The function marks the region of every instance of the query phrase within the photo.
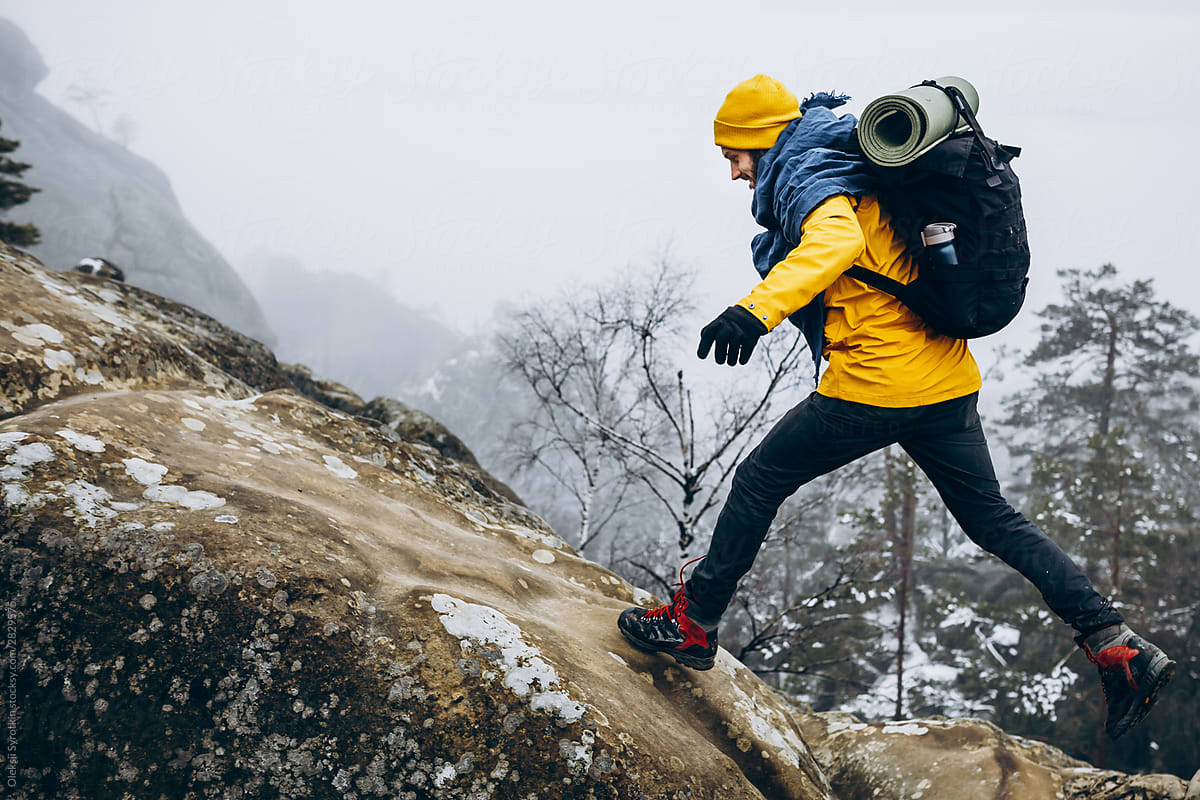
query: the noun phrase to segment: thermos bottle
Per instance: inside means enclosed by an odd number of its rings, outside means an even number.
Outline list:
[[[933,264],[942,265],[958,265],[958,260],[955,245],[955,233],[956,225],[952,223],[930,223],[923,228],[921,236],[926,249],[926,259]]]

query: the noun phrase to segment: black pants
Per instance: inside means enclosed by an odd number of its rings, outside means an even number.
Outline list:
[[[1042,531],[1007,503],[1000,490],[976,406],[977,394],[916,408],[883,408],[812,394],[784,416],[736,471],[729,496],[721,512],[707,554],[687,581],[690,617],[709,624],[718,620],[733,596],[740,578],[748,572],[781,504],[802,485],[889,444],[898,443],[930,479],[944,503],[971,540],[1023,574],[1040,592],[1052,611],[1083,634],[1123,620],[1069,556]]]

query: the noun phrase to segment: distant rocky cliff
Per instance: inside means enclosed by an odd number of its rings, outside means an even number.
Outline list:
[[[277,355],[285,360],[302,363],[318,374],[336,380],[368,396],[394,395],[406,388],[424,383],[464,345],[463,337],[437,321],[421,307],[420,298],[408,298],[412,304],[400,302],[381,285],[362,276],[343,271],[312,271],[296,257],[259,253],[238,264],[249,287],[259,301],[269,325],[278,336]]]
[[[69,269],[83,257],[107,257],[123,269],[130,283],[199,309],[254,338],[270,343],[275,339],[254,297],[221,255],[186,220],[166,176],[154,164],[93,131],[34,91],[47,73],[47,66],[23,32],[9,20],[0,19],[0,135],[21,141],[13,157],[32,166],[22,181],[41,190],[26,204],[10,212],[13,222],[34,222],[42,233],[42,243],[30,249],[43,263],[57,270]]]
[[[954,798],[1183,800],[1184,782],[1165,776],[1131,778],[1091,769],[1047,747],[1009,738],[985,723],[941,720],[867,725],[852,718],[796,710],[722,650],[715,669],[700,674],[628,648],[613,625],[620,608],[651,597],[573,552],[504,486],[485,474],[453,435],[399,403],[362,399],[297,367],[281,367],[266,348],[187,307],[97,276],[49,272],[34,260],[0,244],[0,594],[6,609],[6,650],[0,666],[4,695],[5,797],[34,799],[367,798],[774,800]]]

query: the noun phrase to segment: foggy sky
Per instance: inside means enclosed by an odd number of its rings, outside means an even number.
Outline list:
[[[859,2],[822,5],[788,2],[727,6],[700,2],[571,4],[555,2],[485,3],[304,2],[0,0],[0,13],[25,29],[51,69],[40,93],[92,125],[88,110],[67,100],[68,86],[82,83],[110,92],[101,120],[110,131],[123,114],[137,126],[130,147],[165,169],[188,217],[240,271],[260,253],[295,254],[312,270],[353,271],[377,281],[405,303],[428,308],[453,327],[468,331],[486,323],[496,301],[522,303],[652,262],[665,249],[676,262],[696,267],[711,316],[743,296],[755,282],[747,242],[756,231],[744,183],[733,184],[712,140],[712,116],[730,87],[760,71],[778,78],[798,95],[837,88],[856,98],[845,110],[856,114],[874,97],[938,75],[959,74],[973,81],[982,96],[979,118],[990,135],[1025,148],[1015,165],[1022,180],[1034,262],[1030,306],[1053,300],[1058,267],[1093,268],[1111,260],[1128,276],[1154,276],[1163,295],[1200,313],[1200,282],[1193,247],[1200,168],[1191,153],[1198,123],[1196,3],[1008,2],[1009,17],[946,11],[946,3]]]

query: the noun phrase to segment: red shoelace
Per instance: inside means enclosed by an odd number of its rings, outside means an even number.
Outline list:
[[[680,613],[684,611],[688,604],[685,591],[683,574],[686,567],[704,558],[704,556],[700,556],[689,561],[680,567],[679,573],[678,590],[673,596],[670,603],[645,612],[642,617],[656,619],[665,616],[675,621]]]

